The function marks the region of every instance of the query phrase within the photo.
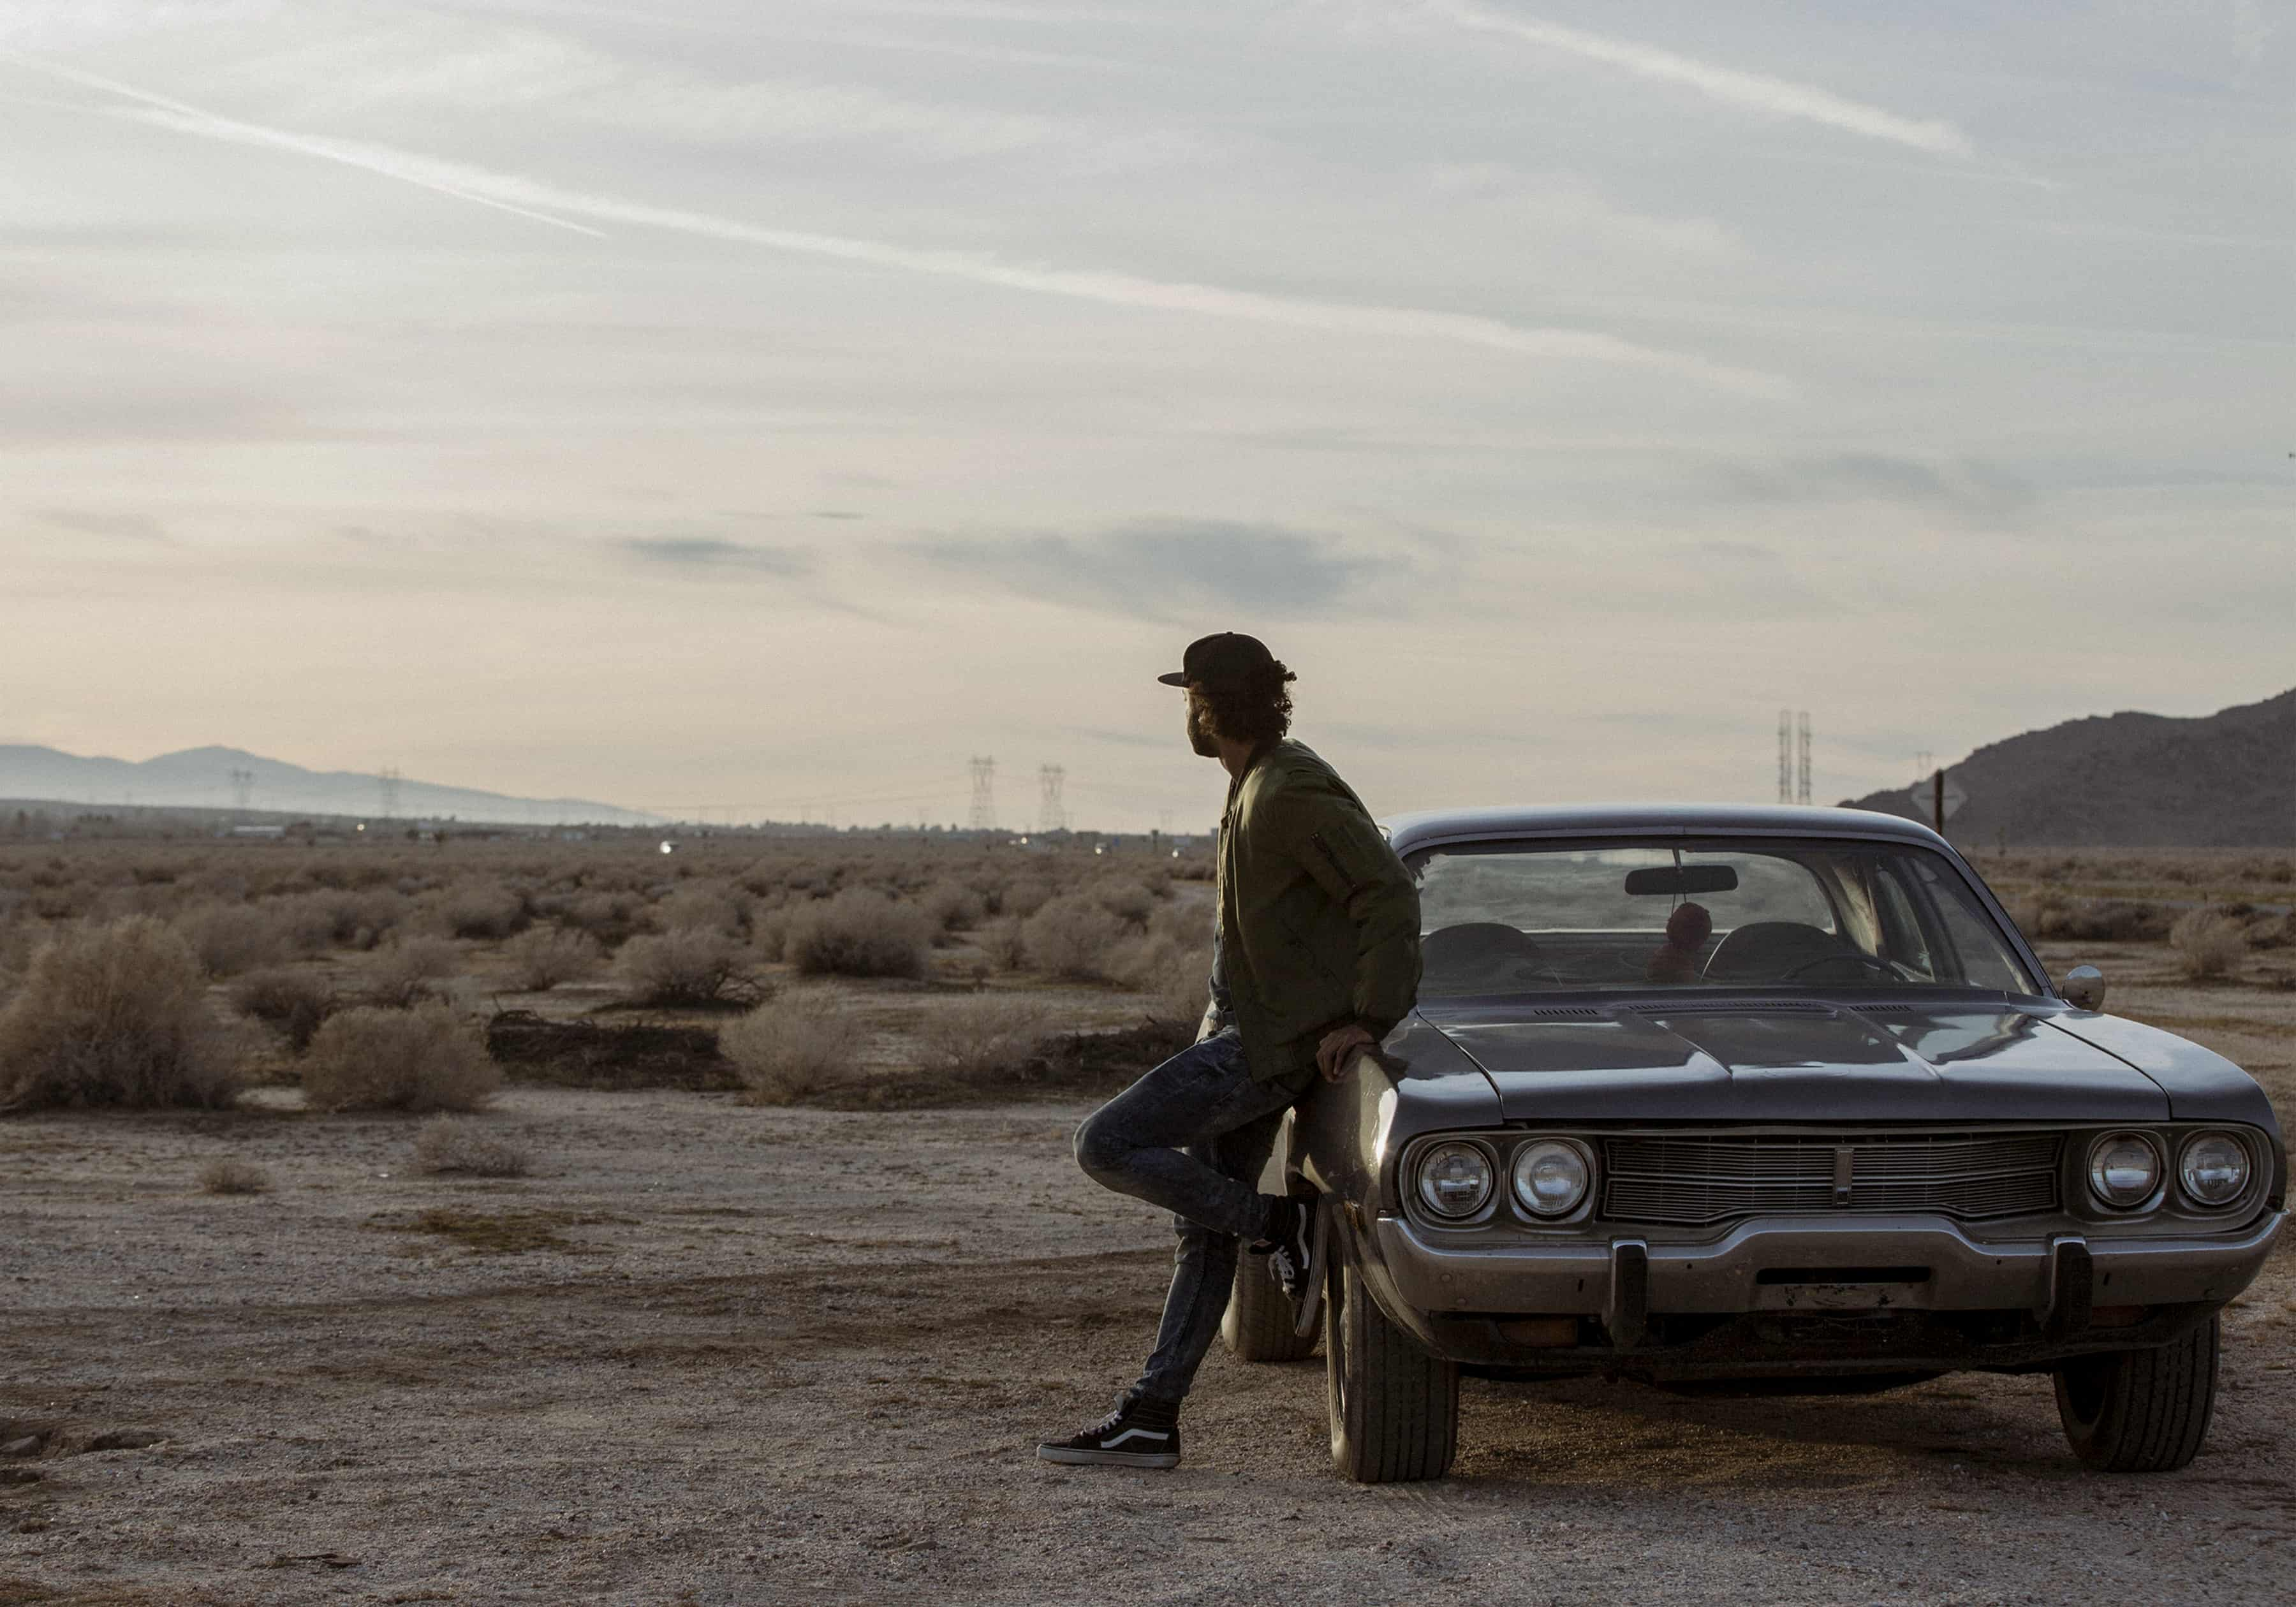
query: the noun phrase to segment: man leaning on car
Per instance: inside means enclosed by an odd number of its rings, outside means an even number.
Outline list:
[[[1314,1213],[1302,1203],[1255,1188],[1285,1112],[1322,1076],[1336,1082],[1359,1052],[1374,1047],[1410,1012],[1420,975],[1418,893],[1357,794],[1309,748],[1287,739],[1294,676],[1254,637],[1225,632],[1191,644],[1180,671],[1159,678],[1186,690],[1186,731],[1195,753],[1219,760],[1231,777],[1220,832],[1211,1001],[1198,1043],[1155,1068],[1087,1119],[1076,1136],[1078,1162],[1097,1182],[1175,1212],[1176,1267],[1153,1354],[1110,1416],[1068,1439],[1039,1445],[1039,1456],[1058,1463],[1171,1468],[1180,1461],[1178,1410],[1227,1307],[1242,1242],[1270,1253],[1270,1270],[1294,1300],[1305,1299],[1324,1270],[1314,1264]]]

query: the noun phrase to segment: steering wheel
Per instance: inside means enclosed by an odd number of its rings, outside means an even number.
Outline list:
[[[1799,980],[1804,973],[1821,966],[1848,962],[1865,966],[1869,975],[1896,979],[1898,974],[1889,963],[1855,950],[1845,951],[1822,955],[1789,969],[1784,974],[1782,980]]]
[[[1518,929],[1501,922],[1464,922],[1437,930],[1423,941],[1423,955],[1429,979],[1439,991],[1472,992],[1501,992],[1561,980],[1536,941]]]

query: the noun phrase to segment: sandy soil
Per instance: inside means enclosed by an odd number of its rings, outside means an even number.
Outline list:
[[[533,1151],[533,1176],[495,1183],[414,1174],[409,1119],[302,1116],[282,1092],[228,1117],[44,1116],[0,1122],[0,1603],[1202,1602],[1574,1601],[1966,1603],[2286,1599],[2296,1536],[2296,1250],[2228,1315],[2226,1384],[2203,1456],[2177,1475],[2111,1479],[2084,1472],[2063,1447],[2046,1380],[1960,1377],[1863,1400],[1687,1401],[1627,1383],[1467,1387],[1457,1473],[1441,1486],[1355,1488],[1329,1472],[1319,1363],[1249,1368],[1216,1351],[1187,1415],[1188,1464],[1172,1474],[1056,1469],[1033,1460],[1032,1442],[1095,1418],[1136,1367],[1154,1325],[1170,1238],[1158,1217],[1090,1185],[1066,1156],[1078,1104],[876,1114],[749,1109],[723,1095],[513,1088],[483,1122]],[[2291,996],[2138,981],[2139,955],[2115,1004],[2189,1029],[2262,1069],[2287,1107]],[[203,1195],[194,1174],[222,1154],[267,1168],[276,1190],[254,1198]]]

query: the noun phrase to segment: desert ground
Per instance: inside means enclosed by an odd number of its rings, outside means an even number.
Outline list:
[[[1070,858],[919,865],[907,849],[824,864],[685,857],[675,876],[609,845],[567,846],[557,862],[488,844],[392,862],[388,933],[231,935],[215,909],[312,900],[345,850],[75,846],[1,847],[0,960],[20,982],[44,934],[70,920],[150,915],[205,938],[211,1009],[239,1014],[245,976],[284,968],[355,999],[419,940],[452,945],[454,968],[422,980],[454,1010],[581,1046],[586,1057],[527,1062],[456,1128],[467,1152],[515,1162],[442,1169],[422,1112],[318,1106],[280,1025],[237,1027],[248,1087],[213,1110],[22,1109],[0,1121],[0,1603],[1370,1602],[2014,1603],[2285,1599],[2296,1541],[2296,1251],[2286,1246],[2226,1317],[2225,1382],[2206,1450],[2181,1473],[2120,1479],[2086,1472],[2064,1447],[2046,1378],[1954,1377],[1872,1398],[1693,1401],[1626,1382],[1465,1386],[1461,1458],[1440,1485],[1356,1488],[1329,1471],[1320,1362],[1249,1367],[1216,1349],[1186,1416],[1187,1463],[1171,1473],[1059,1469],[1035,1461],[1031,1446],[1100,1414],[1150,1343],[1169,1253],[1168,1223],[1081,1177],[1067,1152],[1074,1123],[1168,1036],[1206,890],[1190,868]],[[2011,906],[2044,932],[2091,922],[2108,900],[2233,907],[2253,945],[2210,978],[2143,922],[2103,922],[2139,936],[2043,938],[2052,971],[2094,959],[2113,980],[2109,1007],[2189,1035],[2243,1063],[2296,1116],[2296,988],[2272,925],[2278,865],[2205,861],[2193,881],[2095,854],[1989,865]],[[511,947],[537,927],[617,928],[600,952],[675,930],[664,911],[720,926],[745,994],[725,1005],[632,1007],[644,978],[620,966],[521,991]],[[736,1006],[809,988],[834,989],[862,1047],[854,1078],[791,1078],[661,1041],[646,1059],[596,1047],[625,1027],[732,1033]],[[858,884],[961,906],[933,922],[914,975],[802,977],[768,918]],[[1028,939],[1025,885],[1108,909]],[[954,1047],[934,1021],[988,997],[1006,1015]],[[219,1161],[261,1180],[258,1193],[217,1192]],[[1103,948],[1083,971],[1062,956],[1079,940]]]

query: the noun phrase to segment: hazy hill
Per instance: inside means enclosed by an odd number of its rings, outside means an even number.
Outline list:
[[[231,772],[242,769],[254,775],[249,808],[260,812],[372,817],[381,812],[381,791],[373,774],[316,772],[226,747],[201,747],[139,762],[75,756],[45,747],[0,744],[0,798],[87,804],[229,808],[234,802]],[[463,821],[557,824],[579,823],[648,824],[655,816],[582,799],[529,799],[403,779],[398,785],[397,814],[403,818],[456,818]]]
[[[2206,717],[2179,718],[2130,712],[2080,719],[2006,739],[1976,750],[1948,771],[1968,799],[1948,823],[1948,835],[1966,847],[1989,848],[2005,839],[2010,846],[2284,847],[2296,840],[2296,690],[2256,704],[2230,708]],[[1847,801],[1856,807],[1927,819],[1903,788]]]

